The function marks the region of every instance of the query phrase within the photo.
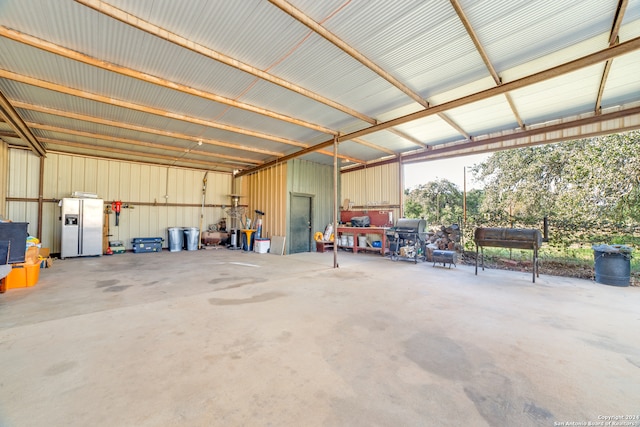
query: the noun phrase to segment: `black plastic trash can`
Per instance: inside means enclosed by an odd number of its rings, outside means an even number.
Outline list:
[[[631,247],[623,245],[598,245],[592,247],[594,251],[595,275],[595,282],[603,284],[623,287],[630,285],[630,261],[632,257],[631,253],[633,250]]]

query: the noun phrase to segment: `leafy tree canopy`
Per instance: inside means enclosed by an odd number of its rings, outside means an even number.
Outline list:
[[[541,218],[545,216],[565,219],[574,223],[607,221],[640,223],[640,131],[540,146],[501,151],[490,156],[484,163],[474,166],[473,171],[476,179],[484,184],[484,199],[480,210],[486,213],[500,213],[527,218]]]
[[[440,179],[429,183],[420,185],[411,190],[405,190],[405,216],[411,218],[424,218],[428,224],[447,224],[458,223],[462,215],[462,204],[463,194],[454,183],[445,179]]]

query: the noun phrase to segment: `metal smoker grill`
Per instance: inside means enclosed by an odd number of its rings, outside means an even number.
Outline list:
[[[532,280],[535,284],[535,278],[539,276],[539,267],[538,250],[542,244],[542,236],[539,230],[534,229],[496,228],[484,228],[478,227],[474,233],[474,239],[476,247],[476,254],[475,273],[477,276],[478,266],[478,249],[480,249],[480,257],[482,264],[482,270],[484,270],[484,247],[495,247],[519,249],[528,249],[533,251],[532,260]]]
[[[413,219],[401,218],[397,220],[396,226],[391,228],[386,232],[390,245],[390,255],[392,260],[396,261],[399,259],[412,260],[417,263],[418,258],[424,258],[424,247],[426,236],[426,221],[422,219]]]

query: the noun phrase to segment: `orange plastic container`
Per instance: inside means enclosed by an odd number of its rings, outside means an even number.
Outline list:
[[[23,264],[14,264],[12,269],[10,273],[5,277],[5,285],[7,290],[26,287],[26,270]]]
[[[12,269],[5,279],[6,287],[7,290],[34,286],[39,280],[40,263],[32,264],[27,264],[21,263],[19,264],[14,264]]]
[[[29,265],[25,265],[26,273],[26,281],[27,287],[35,286],[38,282],[39,278],[40,267],[41,267],[39,262],[34,264]]]

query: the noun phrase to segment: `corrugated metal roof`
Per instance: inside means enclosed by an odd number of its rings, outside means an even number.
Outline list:
[[[608,107],[630,103],[638,99],[637,94],[640,93],[640,79],[637,78],[638,72],[638,66],[640,63],[640,52],[636,52],[615,59],[612,64],[604,91],[603,98],[603,107]]]
[[[415,144],[399,135],[392,132],[387,131],[385,132],[380,132],[369,135],[360,139],[373,144],[395,152],[400,153],[416,149],[417,147]],[[385,155],[388,155],[388,153],[381,152],[377,152],[378,157]]]
[[[405,82],[424,97],[428,97],[434,94],[488,75],[472,42],[468,37],[462,24],[456,17],[454,10],[445,2],[420,2],[416,1],[392,2],[352,2],[333,18],[327,21],[326,27],[338,34],[348,42],[361,50],[363,54]]]
[[[348,122],[360,121],[345,113],[292,91],[269,83],[264,81],[258,81],[242,96],[240,100],[252,104],[260,105],[270,110],[276,110],[283,114],[327,127],[333,129],[341,129]]]
[[[446,116],[454,122],[464,124],[464,129],[472,135],[480,135],[489,134],[502,129],[516,129],[518,124],[508,103],[504,96],[496,96],[470,105],[466,105],[446,112]],[[477,109],[484,109],[492,111],[491,116],[477,115]]]
[[[117,0],[110,3],[172,32],[183,35],[188,33],[190,39],[225,54],[262,69],[269,68],[292,48],[298,39],[304,36],[309,31],[300,25],[294,25],[289,18],[267,2],[256,0],[245,0],[230,8],[227,0],[193,1],[184,2],[171,0],[156,0],[151,7],[148,3],[128,0]]]
[[[443,120],[436,116],[430,116],[425,118],[413,121],[409,123],[398,126],[398,129],[406,133],[414,136],[422,142],[430,145],[434,145],[451,142],[461,139],[461,135]]]
[[[303,86],[315,92],[320,92],[340,103],[368,114],[367,109],[374,109],[379,103],[388,102],[389,95],[378,97],[374,96],[381,91],[390,89],[396,97],[407,98],[400,92],[370,70],[348,55],[319,36],[312,34],[303,44],[279,64],[272,68],[273,72],[286,79],[298,82]]]
[[[538,81],[529,76],[607,48],[616,12],[616,1],[582,0],[551,2],[544,0],[458,0],[463,17],[450,2],[398,1],[293,0],[289,3],[331,32],[347,49],[343,49],[267,0],[192,0],[188,2],[119,0],[4,0],[0,6],[0,90],[26,122],[39,124],[31,130],[36,136],[53,134],[62,141],[91,144],[90,138],[73,136],[71,130],[168,146],[165,155],[187,148],[198,138],[212,140],[199,150],[220,155],[190,154],[180,157],[179,164],[200,168],[209,160],[212,166],[231,156],[267,163],[280,156],[298,154],[303,147],[330,142],[333,132],[344,135],[363,130],[362,138],[383,148],[379,150],[349,141],[341,145],[341,154],[362,161],[388,158],[390,149],[399,154],[421,151],[424,143],[435,147],[466,140],[466,134],[478,140],[516,128],[518,114],[529,127],[579,114],[594,116],[605,57],[567,73]],[[635,45],[628,54],[616,55],[604,85],[601,107],[617,106],[631,115],[640,99],[640,48]],[[640,38],[640,0],[629,0],[620,26],[620,43]],[[152,155],[144,161],[168,164],[157,147],[130,144],[111,142],[121,150],[108,157],[137,159],[142,151]],[[518,80],[523,83],[509,92],[516,110],[511,109],[504,94],[491,95],[497,86],[473,41],[475,36],[504,85]],[[90,1],[96,8],[112,6],[150,25],[148,32],[84,4]],[[389,75],[436,107],[456,101],[440,115],[432,115],[387,77]],[[395,127],[408,137],[375,126],[378,122],[399,119]],[[382,69],[380,73],[360,62],[352,53],[357,51]],[[4,125],[2,139],[13,144],[20,138]],[[327,165],[332,157],[316,153],[303,156]],[[87,149],[60,145],[54,149],[77,153]],[[301,147],[271,140],[281,138],[297,142]],[[459,126],[461,133],[445,121],[447,117]],[[474,32],[466,30],[462,18],[467,19]],[[205,98],[186,92],[204,91]],[[122,66],[124,75],[111,70]],[[42,130],[60,127],[60,132]]]
[[[559,111],[567,115],[577,114],[593,109],[603,68],[600,64],[582,70],[525,88],[513,91],[513,100],[526,123],[535,123],[548,121],[558,116]]]
[[[537,0],[504,0],[476,2],[468,0],[460,2],[468,17],[474,24],[474,28],[494,65],[499,72],[527,63],[601,34],[605,34],[610,30],[616,6],[615,1],[587,0],[567,0],[560,2]]]
[[[364,161],[371,161],[381,157],[383,153],[368,146],[364,145],[351,141],[340,143],[339,150],[338,154],[349,153],[350,156],[355,157]],[[327,152],[332,152],[332,149],[328,149]]]

